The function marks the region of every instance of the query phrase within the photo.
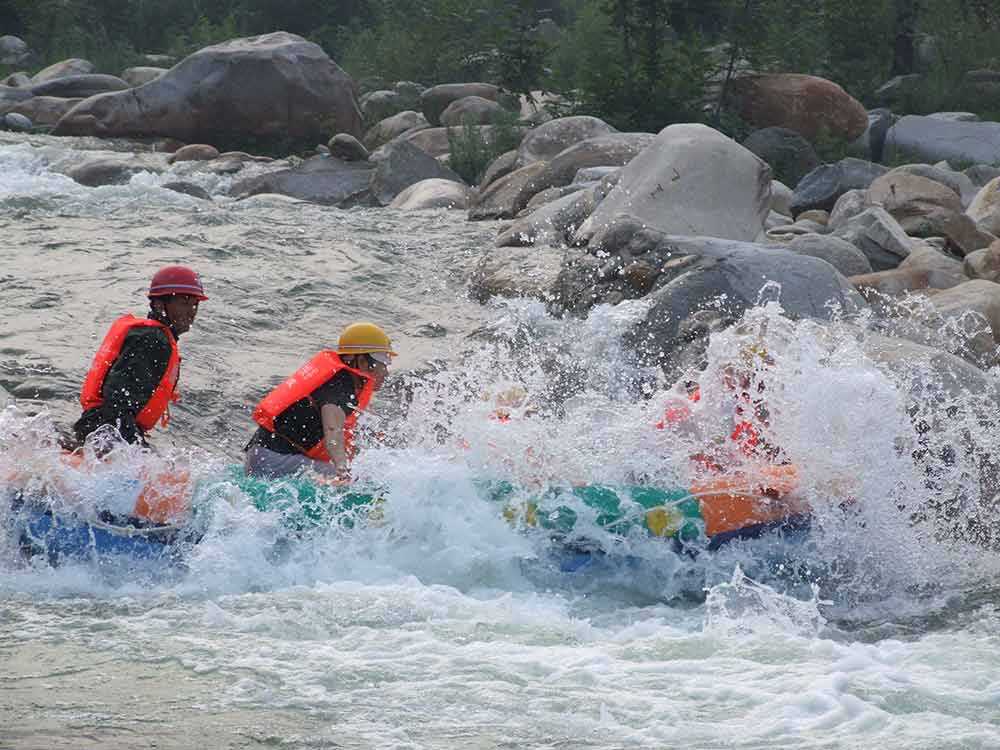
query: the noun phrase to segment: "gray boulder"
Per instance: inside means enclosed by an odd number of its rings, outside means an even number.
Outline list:
[[[987,247],[971,253],[964,258],[963,265],[963,273],[971,279],[983,279],[995,282],[1000,282],[1000,240]]]
[[[153,155],[134,154],[134,155],[115,157],[103,157],[86,161],[67,170],[66,174],[80,184],[88,187],[127,184],[134,175],[144,172],[161,173],[166,169],[166,155]]]
[[[203,200],[212,201],[212,196],[205,189],[195,184],[184,181],[175,181],[162,184],[162,188]]]
[[[32,121],[24,115],[15,112],[11,112],[4,115],[0,116],[0,123],[5,129],[16,132],[26,132],[31,130],[33,126]]]
[[[26,60],[30,55],[30,51],[27,44],[21,39],[15,36],[9,35],[0,36],[0,65],[17,65]]]
[[[13,105],[27,100],[32,97],[30,90],[19,87],[0,86],[0,108],[8,108]]]
[[[131,67],[124,70],[121,77],[130,87],[137,87],[145,84],[158,78],[167,72],[166,68],[147,66],[139,66],[137,67]]]
[[[478,187],[480,191],[485,190],[490,184],[512,172],[517,168],[518,158],[518,150],[511,150],[500,155],[490,163],[484,173]]]
[[[963,173],[927,164],[911,164],[901,166],[894,169],[888,174],[903,172],[920,176],[937,182],[950,188],[960,197],[962,205],[967,207],[975,197],[977,188],[969,177]]]
[[[816,209],[832,211],[838,199],[849,190],[860,189],[867,189],[875,179],[888,171],[887,167],[858,159],[848,157],[836,163],[822,165],[805,176],[795,188],[791,208],[793,216],[807,210]]]
[[[980,164],[993,165],[1000,164],[1000,123],[986,122],[954,122],[922,116],[910,115],[899,119],[889,131],[886,142],[887,155],[900,156],[931,163],[945,159],[954,164]]]
[[[433,126],[441,126],[441,115],[452,102],[470,96],[475,96],[494,101],[498,100],[499,90],[497,86],[485,83],[458,83],[437,85],[423,91],[421,95],[421,109],[428,122]]]
[[[379,90],[364,94],[359,101],[360,110],[366,123],[376,123],[408,109],[408,105],[397,92],[388,90]]]
[[[397,140],[384,146],[371,158],[378,163],[372,178],[370,190],[377,203],[384,206],[388,205],[404,190],[412,185],[427,179],[445,179],[464,185],[460,177],[437,160],[407,141]]]
[[[719,238],[751,241],[761,234],[770,206],[770,168],[751,152],[711,127],[695,124],[681,124],[668,126],[658,134],[653,142],[624,167],[617,185],[573,237],[576,244],[599,242],[610,227],[625,217],[668,235],[710,236]]]
[[[249,136],[320,141],[334,123],[338,131],[361,137],[361,118],[354,97],[353,81],[315,44],[283,31],[261,36],[233,40],[195,52],[158,79],[138,88],[88,98],[65,115],[54,130],[55,135],[138,136],[166,136],[189,142],[222,142]]]
[[[369,152],[354,136],[344,133],[338,133],[332,137],[328,143],[328,149],[331,156],[338,158],[344,161],[366,161],[369,157]]]
[[[743,146],[756,155],[771,167],[775,179],[791,185],[796,185],[807,174],[819,166],[820,161],[811,143],[795,131],[779,127],[768,127],[753,132],[743,141]]]
[[[882,161],[885,141],[886,136],[895,119],[892,111],[882,108],[867,111],[868,121],[868,126],[865,132],[857,139],[849,145],[848,150],[849,154],[867,161],[876,162]]]
[[[32,83],[37,84],[63,77],[78,75],[86,75],[94,72],[95,66],[89,61],[77,58],[70,58],[56,63],[45,68],[33,76]]]
[[[65,76],[33,85],[31,91],[33,96],[49,96],[65,98],[85,98],[107,92],[123,91],[131,87],[123,80],[114,76],[99,74]]]
[[[413,184],[397,195],[389,205],[390,208],[407,211],[429,209],[467,209],[469,188],[463,184],[450,180],[438,178],[430,178]]]
[[[836,236],[846,240],[862,251],[869,261],[874,271],[882,271],[896,268],[910,253],[913,241],[906,234],[893,217],[880,207],[871,207],[844,223],[836,232]]]
[[[440,116],[440,121],[443,126],[450,127],[461,127],[466,124],[479,125],[492,124],[506,116],[506,111],[498,102],[478,96],[467,96],[450,103]]]
[[[587,139],[565,149],[548,162],[544,175],[539,178],[538,190],[570,184],[581,169],[604,166],[621,167],[627,164],[656,139],[656,135],[647,133],[615,133]]]
[[[346,162],[330,157],[317,156],[307,160],[298,166],[247,178],[233,184],[229,194],[240,199],[256,195],[274,193],[314,203],[344,207],[359,205],[370,205],[372,200],[369,188],[376,165],[366,162]]]
[[[539,181],[547,173],[548,165],[544,162],[534,162],[496,180],[479,192],[470,208],[469,220],[484,220],[502,218],[513,218],[526,207],[531,198],[547,186],[541,186]]]
[[[549,161],[569,147],[588,139],[617,132],[614,128],[598,118],[587,116],[576,116],[553,119],[527,132],[518,150],[518,162],[521,167],[537,161]]]
[[[0,85],[14,87],[30,88],[32,84],[30,76],[23,72],[15,72],[0,81]]]
[[[982,120],[977,114],[968,112],[940,112],[927,115],[930,118],[953,122],[978,122]]]
[[[979,190],[968,209],[968,215],[978,226],[982,230],[1000,237],[1000,177],[997,177]]]
[[[411,110],[407,110],[385,118],[369,129],[364,138],[363,143],[370,151],[378,148],[406,132],[416,132],[421,129],[430,127],[423,115]]]
[[[943,290],[954,287],[969,280],[964,272],[962,260],[946,254],[926,243],[914,242],[910,254],[899,264],[899,269],[906,270],[918,270],[927,276],[926,288]]]
[[[174,151],[168,158],[168,163],[172,164],[185,161],[211,161],[220,157],[220,152],[215,147],[208,144],[188,144]]]
[[[829,263],[843,275],[847,277],[871,273],[873,269],[867,257],[857,247],[843,239],[834,236],[815,234],[806,234],[795,237],[788,245],[789,250],[797,254],[821,259]]]
[[[551,249],[505,247],[488,250],[481,259],[473,273],[470,285],[470,296],[483,304],[494,297],[513,298],[529,298],[550,301],[552,297],[551,290],[560,272],[562,252]]]
[[[55,97],[32,97],[12,105],[6,105],[0,104],[0,111],[7,111],[25,116],[37,126],[51,127],[55,125],[64,114],[83,100],[78,98],[66,99]]]
[[[973,184],[977,187],[982,187],[998,177],[1000,177],[1000,167],[984,165],[975,165],[964,170],[963,174],[970,178]]]
[[[838,199],[833,209],[830,213],[827,225],[829,231],[836,231],[853,218],[861,214],[868,208],[867,190],[849,190]]]
[[[495,243],[498,247],[530,246],[540,242],[555,245],[565,244],[579,226],[591,213],[598,203],[594,189],[585,189],[566,195],[542,206],[528,215],[515,221],[501,232]]]

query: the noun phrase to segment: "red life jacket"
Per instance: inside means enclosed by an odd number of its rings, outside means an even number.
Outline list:
[[[126,336],[132,329],[140,327],[161,328],[166,334],[171,347],[171,352],[164,375],[146,404],[136,416],[136,424],[144,431],[148,433],[159,421],[165,428],[169,422],[169,403],[179,401],[178,383],[181,360],[177,343],[169,327],[155,320],[136,318],[129,313],[117,319],[110,328],[97,352],[81,389],[80,402],[85,411],[103,404],[104,399],[102,391],[104,381],[110,369],[119,356]]]
[[[374,392],[374,380],[371,376],[344,364],[336,352],[324,349],[273,390],[258,404],[253,413],[253,419],[267,431],[278,434],[275,424],[277,417],[299,400],[311,397],[313,392],[341,371],[346,371],[362,379],[363,384],[357,396],[357,408],[346,415],[344,426],[344,445],[349,459],[354,456],[354,429],[359,412],[367,407]],[[293,444],[308,457],[316,460],[331,461],[324,440],[320,439],[315,446],[300,446]]]

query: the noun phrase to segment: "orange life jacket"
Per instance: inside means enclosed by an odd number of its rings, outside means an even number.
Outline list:
[[[362,379],[363,384],[357,396],[357,408],[346,415],[344,426],[344,445],[349,459],[354,456],[354,429],[359,412],[367,407],[374,392],[374,380],[371,376],[344,364],[336,352],[325,350],[320,352],[273,390],[258,404],[253,413],[253,420],[270,432],[279,434],[274,423],[278,416],[301,399],[311,397],[313,392],[341,371],[346,371]],[[295,446],[310,458],[323,461],[331,461],[324,440],[320,440],[315,446]]]
[[[124,340],[131,330],[138,327],[152,327],[162,329],[166,334],[171,347],[171,352],[164,375],[146,404],[136,416],[136,424],[144,431],[148,433],[159,421],[165,428],[169,422],[169,403],[179,401],[178,384],[181,360],[177,343],[169,327],[155,320],[137,318],[127,313],[116,320],[106,335],[97,352],[81,389],[80,402],[85,411],[103,404],[104,399],[102,391],[104,381],[113,364],[120,355]]]

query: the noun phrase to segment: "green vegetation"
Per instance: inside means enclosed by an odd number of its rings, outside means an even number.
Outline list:
[[[563,94],[567,112],[584,112],[602,117],[620,129],[655,131],[675,121],[707,121],[737,136],[744,128],[723,106],[732,74],[744,70],[812,73],[834,80],[870,107],[876,105],[875,90],[892,76],[917,73],[924,77],[904,99],[893,104],[894,111],[968,110],[994,117],[1000,114],[1000,88],[966,82],[966,71],[1000,67],[1000,4],[994,0],[599,0],[217,0],[0,0],[0,29],[24,38],[36,53],[31,69],[68,57],[84,57],[111,74],[141,62],[141,53],[181,55],[226,39],[284,29],[315,41],[357,78],[372,76],[386,81],[411,80],[425,84],[486,79],[518,94],[540,89]]]
[[[517,147],[521,139],[516,115],[512,114],[494,121],[490,131],[486,131],[469,120],[463,123],[462,128],[448,129],[449,149],[450,154],[449,167],[471,185],[477,185],[480,181],[489,165],[500,155]]]

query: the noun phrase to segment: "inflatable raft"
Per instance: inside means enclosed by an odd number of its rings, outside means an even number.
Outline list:
[[[245,476],[241,467],[231,467],[226,476],[207,484],[192,482],[186,474],[135,481],[135,502],[130,513],[113,515],[105,511],[96,514],[67,503],[56,504],[22,491],[13,491],[9,527],[23,553],[30,557],[42,555],[54,566],[65,560],[104,560],[110,558],[180,562],[185,547],[198,542],[198,514],[212,511],[198,505],[218,494],[217,489],[236,490],[262,512],[276,513],[291,538],[334,527],[350,529],[359,524],[383,524],[385,506],[391,499],[381,488],[315,483],[304,477],[265,479]],[[557,543],[574,550],[596,535],[626,536],[639,534],[671,541],[678,549],[697,550],[712,549],[734,538],[755,536],[779,526],[800,526],[808,517],[808,508],[795,497],[796,473],[792,466],[766,467],[754,474],[720,475],[686,488],[593,485],[530,490],[505,482],[480,481],[477,488],[482,499],[497,505],[498,512],[517,528],[546,532]]]

